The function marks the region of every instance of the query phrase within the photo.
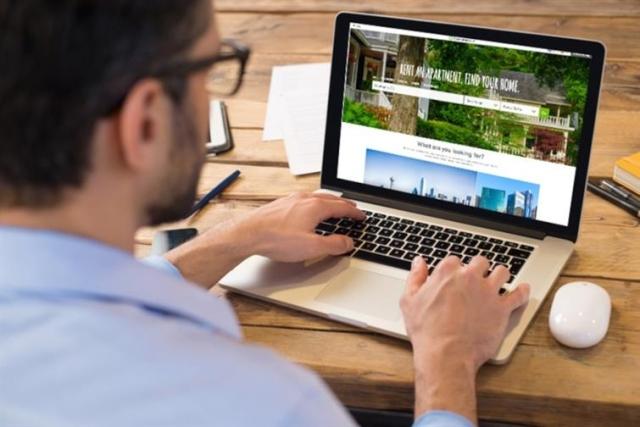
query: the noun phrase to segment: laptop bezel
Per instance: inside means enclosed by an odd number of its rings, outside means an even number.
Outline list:
[[[588,169],[605,58],[605,47],[601,42],[587,40],[447,23],[347,12],[341,12],[336,16],[333,45],[333,50],[321,182],[321,187],[350,194],[361,195],[382,205],[393,207],[399,203],[407,210],[445,217],[453,216],[459,221],[474,223],[480,222],[485,226],[503,229],[505,225],[511,230],[521,230],[526,234],[542,236],[548,235],[573,241],[577,240],[586,186]],[[567,51],[591,55],[591,62],[587,98],[585,104],[582,137],[579,150],[568,225],[564,226],[543,221],[528,219],[440,200],[430,199],[397,191],[369,186],[365,184],[339,179],[337,175],[347,54],[348,50],[350,26],[351,22],[387,27],[529,46]]]

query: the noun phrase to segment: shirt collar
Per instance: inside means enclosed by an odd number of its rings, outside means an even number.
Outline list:
[[[175,315],[217,330],[237,340],[242,336],[234,312],[228,302],[209,293],[193,284],[138,261],[129,253],[90,239],[54,231],[0,226],[0,290],[4,289],[48,296],[52,295],[105,300],[113,300]]]

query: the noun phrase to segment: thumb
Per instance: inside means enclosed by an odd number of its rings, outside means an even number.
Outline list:
[[[516,289],[509,293],[505,295],[505,302],[509,307],[512,312],[529,301],[530,288],[529,284],[523,283],[518,285]]]
[[[412,262],[411,269],[407,277],[406,282],[406,286],[405,293],[411,296],[417,292],[427,279],[428,275],[428,271],[427,264],[421,256],[416,256]]]

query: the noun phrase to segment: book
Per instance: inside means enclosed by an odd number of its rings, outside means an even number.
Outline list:
[[[614,165],[613,180],[640,195],[640,152],[620,159]]]

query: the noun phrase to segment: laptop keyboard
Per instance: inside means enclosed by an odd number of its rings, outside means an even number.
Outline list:
[[[483,255],[490,261],[492,270],[499,265],[504,265],[512,274],[507,283],[511,283],[520,271],[535,248],[531,246],[511,241],[440,226],[370,211],[362,210],[367,216],[364,221],[357,221],[347,218],[331,218],[320,223],[316,228],[316,233],[322,235],[341,234],[350,236],[354,242],[354,250],[346,255],[403,269],[410,270],[411,262],[416,255],[421,255],[429,266],[430,274],[441,260],[450,255],[459,256],[465,265],[476,255]]]

